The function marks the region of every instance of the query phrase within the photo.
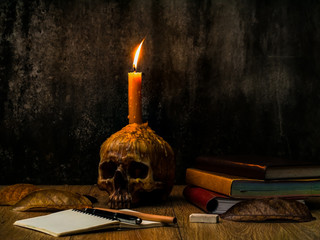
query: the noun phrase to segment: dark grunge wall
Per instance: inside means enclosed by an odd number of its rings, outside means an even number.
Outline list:
[[[293,159],[320,161],[320,1],[264,0],[206,0],[202,1],[190,0],[124,0],[120,1],[110,0],[1,0],[0,5],[0,158],[1,165],[0,184],[27,182],[38,184],[85,183],[96,183],[99,158],[99,148],[104,140],[127,124],[127,74],[132,68],[132,56],[134,47],[146,36],[139,68],[143,73],[143,118],[156,132],[170,143],[174,150],[177,164],[176,183],[183,183],[185,168],[191,166],[194,158],[201,154],[228,154],[251,153],[287,157]]]

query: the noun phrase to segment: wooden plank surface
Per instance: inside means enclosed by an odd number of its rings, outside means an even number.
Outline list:
[[[101,240],[99,239],[107,240],[130,239],[130,240],[153,239],[171,239],[169,240],[181,239],[178,228],[178,226],[166,227],[132,230],[109,230],[75,235],[58,238],[62,240],[81,240],[90,239]],[[11,207],[3,206],[0,209],[0,240],[26,240],[33,239],[37,240],[58,239],[56,238],[42,233],[19,227],[12,225],[16,220],[48,214],[47,212],[16,212],[11,210]],[[88,185],[80,186],[74,186],[62,185],[60,186],[40,186],[43,188],[50,188],[66,190],[96,197],[98,201],[94,206],[106,207],[105,203],[107,198],[106,194],[98,189],[97,186]],[[174,212],[170,200],[165,203],[153,206],[145,206],[133,209],[138,211],[155,214],[174,216]]]
[[[172,202],[172,206],[178,219],[179,225],[179,229],[182,239],[186,240],[201,239],[212,239],[227,240],[234,239],[239,240],[243,239],[245,240],[249,239],[254,240],[270,239],[274,240],[279,239],[279,240],[288,239],[304,239],[302,240],[311,239],[320,239],[320,210],[312,211],[313,216],[317,218],[317,220],[304,223],[279,223],[275,222],[269,223],[257,223],[235,222],[222,220],[217,224],[189,223],[188,216],[192,213],[199,213],[203,212],[196,207],[186,202],[182,195],[182,193],[184,186],[177,186],[171,196]]]
[[[313,215],[318,220],[304,223],[279,223],[275,222],[269,223],[242,223],[222,220],[219,224],[189,223],[188,218],[191,213],[201,213],[201,210],[185,201],[182,195],[184,186],[175,186],[171,195],[168,201],[162,204],[150,206],[144,206],[133,209],[135,210],[148,213],[165,215],[176,216],[178,220],[178,224],[173,227],[165,227],[145,229],[116,231],[112,230],[81,234],[58,238],[64,240],[78,240],[93,239],[98,240],[102,239],[107,240],[129,239],[132,240],[149,239],[172,240],[181,239],[185,240],[204,239],[224,239],[228,240],[233,239],[255,239],[259,240],[264,239],[305,239],[320,239],[320,209],[311,210]],[[58,239],[42,233],[14,226],[12,225],[16,220],[48,214],[44,212],[16,212],[11,210],[11,207],[4,206],[0,208],[0,239],[3,240],[37,240]],[[94,185],[75,186],[63,185],[58,186],[41,186],[44,188],[49,188],[62,189],[89,195],[96,197],[98,201],[95,206],[105,207],[107,196]]]

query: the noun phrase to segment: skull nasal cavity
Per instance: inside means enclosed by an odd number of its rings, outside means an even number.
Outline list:
[[[118,168],[115,173],[114,180],[114,188],[118,190],[119,189],[126,189],[128,185],[127,176],[126,178],[125,173]]]

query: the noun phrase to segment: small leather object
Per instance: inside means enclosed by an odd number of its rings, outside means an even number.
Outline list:
[[[92,207],[92,203],[86,197],[79,194],[66,191],[51,189],[47,189],[45,190],[41,190],[31,193],[25,197],[15,204],[13,210],[18,211],[50,211],[55,210],[74,209],[78,209]]]
[[[222,219],[234,221],[243,221],[245,222],[250,221],[257,222],[273,220],[277,220],[294,221],[303,222],[310,221],[315,219],[311,214],[309,210],[306,205],[300,202],[294,200],[290,200],[277,198],[266,198],[264,199],[257,199],[240,202],[235,205],[226,212],[220,216]]]

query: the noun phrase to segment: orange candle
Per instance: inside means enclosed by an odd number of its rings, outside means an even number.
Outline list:
[[[141,89],[142,73],[140,72],[136,72],[138,59],[141,48],[142,45],[144,40],[142,40],[136,52],[133,65],[134,72],[129,72],[128,75],[128,106],[129,114],[128,116],[129,120],[129,124],[133,123],[142,124],[142,120],[141,95]]]

